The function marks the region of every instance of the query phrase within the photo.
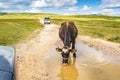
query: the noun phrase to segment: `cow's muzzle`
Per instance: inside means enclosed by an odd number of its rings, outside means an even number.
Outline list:
[[[62,64],[64,65],[68,65],[68,58],[63,58]]]

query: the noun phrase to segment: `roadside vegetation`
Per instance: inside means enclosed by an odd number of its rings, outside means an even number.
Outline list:
[[[40,21],[32,19],[0,19],[0,45],[11,45],[15,44],[20,41],[26,39],[26,37],[28,37],[31,33],[37,29],[39,29],[44,26],[38,22]]]
[[[51,19],[51,23],[52,23],[56,24],[60,26],[62,22],[67,21],[73,21],[78,28],[79,32],[79,35],[88,36],[95,38],[99,38],[110,41],[120,43],[120,17],[109,16],[97,15],[65,15],[47,14],[41,14],[43,13],[38,14],[20,13],[5,13],[0,15],[0,45],[5,45],[17,43],[19,41],[25,38],[31,33],[35,30],[39,28],[43,27],[43,25],[39,23],[38,18],[50,17]]]
[[[54,19],[56,18],[52,19],[53,24],[54,23],[60,25],[62,22],[67,21],[73,21],[78,28],[79,32],[79,35],[88,36],[95,38],[99,38],[110,41],[120,43],[120,17],[103,16],[92,16],[88,15],[90,16],[84,16],[86,15],[81,16],[77,15],[79,16],[66,16],[64,19],[62,15],[61,17]]]

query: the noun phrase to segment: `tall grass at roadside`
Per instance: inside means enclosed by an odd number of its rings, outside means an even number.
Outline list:
[[[40,23],[38,20],[32,19],[0,19],[0,45],[11,45],[16,43],[24,39],[29,35],[35,30],[40,28],[44,26],[41,24]]]

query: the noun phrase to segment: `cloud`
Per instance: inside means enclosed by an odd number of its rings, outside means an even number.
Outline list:
[[[75,6],[68,8],[68,11],[78,11],[79,8]]]
[[[101,12],[100,13],[104,15],[109,15],[116,16],[120,16],[120,0],[102,0],[100,6],[99,7],[101,8]]]
[[[30,13],[41,13],[42,11],[36,8],[32,8],[28,10],[23,11],[25,12]]]
[[[22,11],[29,12],[41,12],[41,10],[45,11],[46,12],[51,12],[48,10],[52,9],[54,13],[54,10],[59,10],[57,9],[61,10],[61,12],[68,9],[69,11],[73,11],[77,10],[77,7],[73,7],[74,6],[76,5],[77,1],[78,0],[0,0],[0,11],[2,11],[11,12],[9,11],[14,12],[14,11],[17,12],[15,11],[20,12],[24,12]],[[71,7],[73,8],[68,8],[70,7],[73,6]]]
[[[72,15],[69,13],[65,13],[62,15]]]
[[[91,8],[86,5],[84,5],[82,9],[83,10],[91,10],[89,9]]]
[[[23,1],[25,0],[0,0],[0,9],[4,10],[5,9],[16,9],[17,10],[25,7],[29,7],[29,6],[31,2],[28,0]]]
[[[113,15],[120,16],[120,0],[101,0],[101,4],[95,7],[91,5],[92,6],[88,6],[87,3],[82,8],[78,7],[81,6],[82,2],[81,3],[80,5],[78,2],[78,0],[0,0],[0,11],[13,12],[23,12],[23,11],[27,12],[36,13],[41,12],[50,13],[65,14],[97,14],[101,13],[99,14],[109,15]]]
[[[50,5],[44,0],[38,0],[36,1],[32,1],[31,7],[46,7]]]
[[[76,13],[72,12],[70,13],[65,13],[61,15],[76,15]]]
[[[77,0],[50,0],[52,1],[52,5],[55,7],[61,7],[68,6],[72,6],[76,4],[77,2]]]
[[[36,1],[32,1],[31,7],[40,7],[38,8],[46,7],[59,8],[59,7],[70,6],[75,5],[77,2],[77,0],[34,0]]]
[[[102,0],[101,3],[100,7],[105,8],[112,8],[119,7],[120,9],[120,0]]]
[[[92,12],[89,14],[100,14],[97,12]]]
[[[0,8],[6,9],[9,8],[10,5],[8,3],[4,3],[0,2]]]
[[[20,9],[24,8],[23,7],[23,5],[17,5],[16,7]]]
[[[114,16],[112,15],[120,16],[120,11],[115,9],[103,9],[101,12],[101,14],[106,15],[111,15]]]

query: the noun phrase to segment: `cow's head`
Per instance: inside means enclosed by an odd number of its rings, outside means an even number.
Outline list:
[[[62,48],[58,48],[60,47],[56,48],[56,51],[61,52],[61,53],[63,60],[62,61],[63,65],[67,65],[68,64],[68,60],[69,58],[70,52],[73,53],[77,52],[76,51],[75,49],[70,49],[69,47],[65,46]]]

